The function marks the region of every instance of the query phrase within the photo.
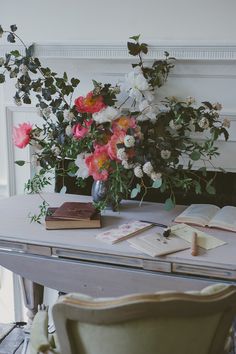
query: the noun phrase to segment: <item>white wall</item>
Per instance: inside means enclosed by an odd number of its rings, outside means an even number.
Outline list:
[[[0,22],[5,25],[17,23],[24,38],[35,41],[53,40],[94,40],[101,39],[114,41],[119,40],[124,41],[131,35],[142,33],[143,37],[156,40],[160,39],[216,40],[235,41],[236,23],[235,19],[236,7],[235,0],[154,0],[89,0],[42,0],[38,1],[30,0],[17,0],[5,1],[1,0]]]

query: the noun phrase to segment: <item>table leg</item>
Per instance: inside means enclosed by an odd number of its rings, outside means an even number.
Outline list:
[[[27,326],[29,329],[31,325],[35,315],[37,313],[38,305],[43,303],[43,300],[44,286],[22,277],[20,277],[20,281],[22,290],[24,303],[26,308],[28,309],[27,314],[28,321],[27,322]]]

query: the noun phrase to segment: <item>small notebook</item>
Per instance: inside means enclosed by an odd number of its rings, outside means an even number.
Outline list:
[[[171,227],[171,233],[189,242],[191,242],[193,232],[197,232],[197,245],[207,250],[209,250],[225,244],[227,243],[219,239],[204,232],[185,224],[178,224],[180,225],[175,225]]]
[[[184,250],[190,248],[190,243],[185,240],[178,237],[174,235],[172,235],[166,239],[161,235],[157,233],[156,234],[152,234],[146,235],[142,237],[137,238],[133,238],[129,240],[128,241],[132,247],[136,248],[140,251],[145,253],[152,257],[162,256],[168,254],[173,253]]]
[[[97,235],[96,238],[102,241],[107,243],[112,244],[125,240],[139,233],[151,228],[153,225],[149,223],[137,221],[133,221],[128,223],[120,225],[118,228],[112,229],[109,230],[104,232]]]

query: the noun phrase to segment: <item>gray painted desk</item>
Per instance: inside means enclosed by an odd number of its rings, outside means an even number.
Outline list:
[[[207,232],[227,242],[227,244],[209,251],[201,250],[199,256],[192,257],[189,250],[179,252],[168,256],[152,258],[143,254],[131,247],[127,241],[112,245],[106,244],[94,238],[102,229],[88,230],[45,230],[44,226],[36,223],[30,224],[27,217],[28,213],[38,212],[37,206],[42,202],[38,195],[26,195],[0,200],[0,264],[22,277],[26,305],[29,310],[29,318],[33,318],[37,303],[42,302],[43,286],[67,292],[76,291],[95,296],[116,296],[129,293],[142,292],[151,292],[159,290],[174,290],[199,289],[215,281],[236,283],[236,233],[208,229]],[[171,212],[164,211],[162,204],[144,202],[140,208],[138,202],[128,201],[122,204],[120,212],[106,211],[103,217],[103,231],[131,220],[147,220],[170,224],[174,218],[183,210],[185,206],[178,206]],[[89,200],[89,197],[73,195],[47,194],[45,197],[51,206],[58,206],[65,201],[82,201]],[[160,228],[155,228],[157,232]]]

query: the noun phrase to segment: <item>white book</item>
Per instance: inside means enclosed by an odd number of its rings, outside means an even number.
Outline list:
[[[227,206],[220,208],[217,206],[209,204],[192,204],[183,211],[180,215],[175,218],[174,222],[188,223],[197,225],[205,227],[206,226],[210,227],[214,227],[236,232],[236,207],[232,206]]]

